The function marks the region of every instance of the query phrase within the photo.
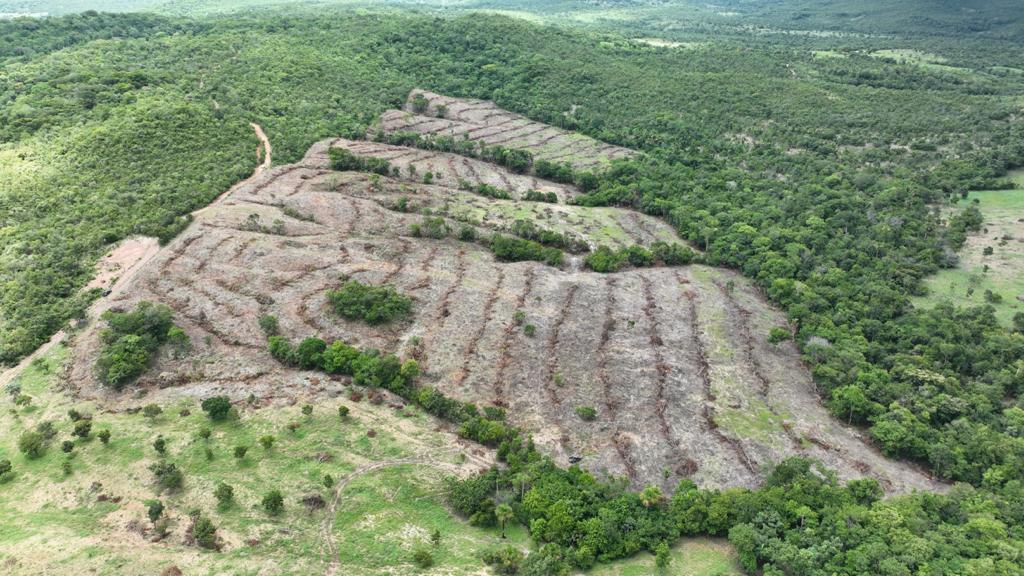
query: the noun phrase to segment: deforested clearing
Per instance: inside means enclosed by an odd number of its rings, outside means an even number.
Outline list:
[[[422,90],[413,90],[403,109],[386,111],[371,130],[385,133],[412,132],[427,136],[448,136],[484,145],[526,150],[537,159],[560,163],[567,162],[575,169],[597,169],[605,166],[612,160],[635,156],[635,151],[602,142],[586,136],[541,123],[502,109],[492,102],[488,101],[454,98]],[[566,110],[566,115],[572,116],[575,110]]]
[[[311,335],[419,360],[422,382],[460,400],[507,408],[512,422],[523,427],[560,464],[576,462],[595,473],[626,477],[633,486],[656,485],[670,491],[685,477],[707,487],[757,486],[778,460],[796,454],[820,459],[844,478],[874,476],[890,493],[943,487],[912,465],[883,458],[857,430],[834,420],[821,405],[809,373],[792,342],[767,343],[769,329],[787,324],[783,314],[771,308],[749,282],[735,272],[701,265],[631,269],[607,275],[584,270],[576,257],[557,268],[536,262],[498,262],[479,240],[506,229],[522,215],[596,245],[613,238],[623,245],[672,240],[671,228],[648,216],[613,207],[596,213],[583,207],[521,201],[516,178],[530,178],[528,189],[554,191],[562,201],[575,190],[493,165],[443,176],[426,185],[408,171],[443,174],[453,155],[352,140],[328,140],[315,145],[301,162],[268,170],[196,216],[190,227],[152,259],[106,307],[125,310],[144,300],[168,305],[194,345],[188,363],[161,356],[135,387],[151,391],[145,401],[109,391],[98,383],[92,368],[100,348],[97,323],[75,337],[67,379],[80,397],[129,405],[167,399],[224,394],[238,401],[251,396],[268,402],[329,395],[333,387],[314,374],[284,367],[270,356],[259,321],[266,314],[278,318],[280,334],[295,342]],[[412,319],[378,326],[341,318],[332,311],[326,294],[348,280],[391,286],[414,299]],[[333,145],[367,157],[386,157],[397,171],[388,175],[332,171],[328,155]],[[512,199],[483,198],[450,185],[453,179],[507,183]],[[431,237],[410,232],[428,218],[440,218],[447,233]],[[459,227],[472,228],[474,241],[459,238]],[[487,103],[478,108],[504,118]],[[482,114],[465,104],[464,115]]]

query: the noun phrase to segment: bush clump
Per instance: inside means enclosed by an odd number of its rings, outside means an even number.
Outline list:
[[[557,248],[547,247],[535,241],[495,234],[492,238],[489,247],[498,260],[509,262],[526,261],[540,261],[552,266],[560,266],[563,262],[563,252]]]
[[[412,311],[412,299],[399,293],[391,285],[377,286],[369,286],[353,280],[349,280],[340,289],[328,292],[328,297],[335,311],[343,317],[350,319],[359,319],[371,324],[381,324],[408,317]]]
[[[108,325],[101,333],[102,348],[95,367],[98,379],[105,384],[119,390],[144,372],[157,349],[173,334],[177,349],[187,349],[187,336],[172,323],[173,311],[167,306],[143,301],[139,303],[134,311],[128,312],[107,311],[101,317]]]

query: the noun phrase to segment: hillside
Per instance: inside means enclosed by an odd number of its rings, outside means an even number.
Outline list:
[[[1019,311],[1019,170],[1024,164],[1024,66],[1013,17],[997,2],[957,16],[958,5],[891,4],[728,3],[562,2],[421,5],[301,4],[162,3],[159,14],[97,14],[0,20],[0,354],[4,415],[0,423],[0,512],[18,521],[0,532],[0,563],[15,572],[177,573],[244,571],[404,574],[732,573],[765,574],[1017,574],[1024,556],[1024,400],[1024,314]]]

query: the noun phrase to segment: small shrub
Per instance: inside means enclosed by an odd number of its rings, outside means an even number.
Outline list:
[[[61,449],[63,453],[69,454],[74,450],[75,446],[74,441],[66,440],[61,443]]]
[[[206,412],[209,418],[214,421],[221,421],[226,420],[232,407],[229,399],[225,396],[214,396],[204,400],[201,404],[202,409]]]
[[[596,419],[597,415],[597,411],[593,407],[585,406],[580,406],[575,409],[576,414],[584,421],[592,421]]]
[[[32,401],[32,396],[25,394],[20,394],[15,397],[14,402],[16,406],[24,407],[30,405]]]
[[[477,236],[476,230],[472,226],[464,225],[459,229],[458,239],[462,241],[468,242],[472,242],[476,240]]]
[[[146,502],[147,510],[147,516],[151,522],[156,522],[162,515],[164,511],[164,504],[159,500],[151,500]]]
[[[432,554],[427,548],[419,547],[414,550],[412,559],[415,565],[421,569],[426,569],[432,567],[434,564],[434,559]]]
[[[279,335],[279,323],[277,318],[272,315],[264,315],[259,320],[259,324],[260,328],[267,337]]]
[[[324,474],[323,479],[323,484],[326,488],[330,489],[334,487],[335,482],[334,478],[329,474]]]
[[[212,431],[209,427],[201,427],[197,433],[197,438],[198,438],[204,441],[208,441],[212,435]]]
[[[273,435],[263,435],[259,440],[260,444],[264,449],[269,451],[273,446],[276,439]]]
[[[210,519],[204,516],[200,516],[196,518],[192,527],[192,536],[196,544],[201,548],[214,550],[219,549],[219,545],[217,537],[217,528]]]
[[[82,419],[75,422],[72,434],[77,437],[85,439],[89,437],[92,427],[92,421],[89,419]]]
[[[167,443],[166,439],[162,436],[158,436],[153,443],[153,447],[158,454],[162,456],[166,454]]]
[[[791,335],[790,331],[785,328],[776,326],[771,328],[768,337],[768,342],[772,344],[777,344],[783,341],[790,339]]]
[[[219,482],[214,491],[214,496],[218,502],[218,506],[222,509],[229,507],[232,503],[234,498],[234,490],[232,486],[223,482]]]
[[[239,460],[244,459],[246,455],[248,450],[248,446],[240,445],[234,447],[233,452],[235,458]]]
[[[111,433],[109,429],[104,429],[97,432],[97,436],[103,445],[108,445],[111,437]]]
[[[344,405],[340,405],[338,408],[338,414],[340,419],[347,419],[350,413],[350,409]]]
[[[303,406],[301,410],[302,414],[308,417],[312,415],[313,411],[313,407],[311,404],[307,404]]]
[[[526,324],[523,328],[524,334],[529,337],[533,337],[536,333],[536,326],[532,324]]]
[[[5,482],[10,479],[13,474],[13,467],[11,462],[7,459],[0,459],[0,483]]]
[[[176,465],[164,460],[162,460],[151,465],[149,468],[154,475],[157,485],[160,489],[170,491],[175,490],[181,487],[183,483],[183,475]]]
[[[513,320],[515,325],[522,325],[525,320],[526,316],[525,312],[521,310],[517,310],[513,316]]]
[[[284,510],[284,501],[282,493],[278,490],[275,489],[268,492],[263,497],[261,502],[262,506],[267,513],[273,516],[279,515]]]
[[[154,404],[148,404],[143,408],[142,413],[146,418],[153,420],[163,412],[162,408],[158,405]]]

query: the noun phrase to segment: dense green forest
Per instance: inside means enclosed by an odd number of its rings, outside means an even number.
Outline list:
[[[714,494],[684,489],[656,506],[581,472],[541,467],[515,501],[516,513],[540,541],[554,543],[552,566],[615,558],[684,534],[729,532],[751,570],[761,566],[766,573],[1017,574],[1024,570],[1024,406],[1024,335],[998,323],[990,307],[913,309],[909,299],[923,291],[922,277],[956,264],[956,250],[980,223],[969,208],[947,219],[940,207],[970,190],[1004,187],[1006,170],[1024,165],[1024,126],[1020,119],[1024,79],[1008,71],[1021,65],[1018,31],[993,24],[983,36],[914,36],[903,44],[943,55],[948,65],[930,67],[869,52],[894,43],[801,36],[789,44],[763,38],[749,45],[727,39],[684,49],[652,46],[611,32],[570,30],[496,16],[458,18],[326,15],[316,18],[253,15],[209,20],[89,13],[65,18],[0,21],[0,362],[15,362],[82,310],[90,296],[78,291],[92,275],[92,264],[110,243],[135,233],[170,239],[188,223],[186,216],[251,171],[256,162],[250,120],[266,128],[279,163],[295,160],[320,137],[360,134],[383,109],[398,106],[414,86],[459,96],[488,98],[519,113],[647,153],[643,160],[616,165],[582,202],[633,206],[663,217],[706,252],[707,262],[740,269],[788,312],[826,403],[842,418],[864,426],[888,454],[921,462],[941,477],[968,483],[947,495],[925,495],[878,501],[871,486],[842,487],[805,469],[781,470],[763,492]],[[537,455],[510,431],[502,444],[512,474]],[[488,521],[486,497],[479,495],[464,508]],[[629,35],[649,34],[657,18],[626,27]],[[699,30],[667,32],[689,38]],[[825,58],[814,51],[839,49]]]

